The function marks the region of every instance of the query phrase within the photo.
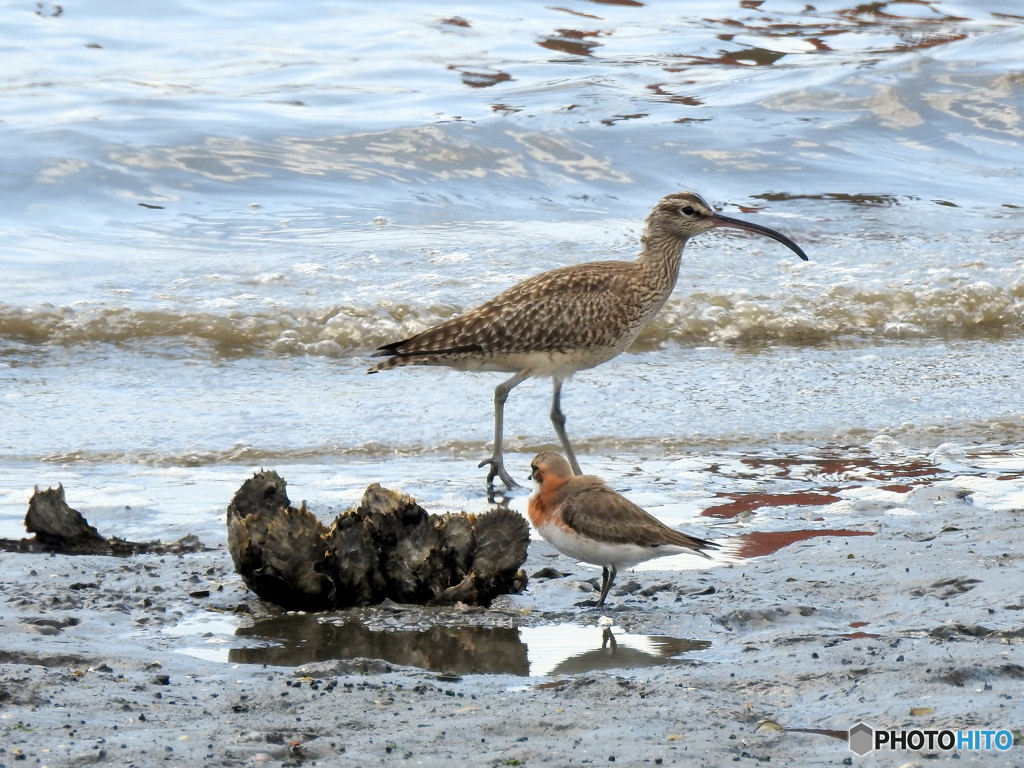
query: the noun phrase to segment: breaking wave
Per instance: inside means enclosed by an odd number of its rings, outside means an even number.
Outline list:
[[[672,343],[687,346],[714,344],[754,345],[763,344],[817,344],[856,339],[874,341],[926,339],[1014,338],[1024,336],[1024,278],[1006,286],[979,281],[951,287],[901,288],[834,286],[812,296],[760,296],[745,292],[692,294],[674,297],[637,340],[637,349],[649,349]],[[409,336],[466,309],[453,306],[376,305],[227,313],[181,312],[165,309],[43,307],[30,309],[0,305],[0,344],[8,348],[43,347],[78,347],[101,344],[172,347],[191,346],[218,356],[315,356],[336,357],[362,354],[382,344]]]

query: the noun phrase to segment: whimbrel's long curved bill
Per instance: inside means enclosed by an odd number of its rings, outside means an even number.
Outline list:
[[[776,231],[764,226],[733,218],[716,213],[710,218],[715,226],[732,227],[764,235],[785,245],[797,254],[804,261],[810,260],[798,245],[789,238]]]

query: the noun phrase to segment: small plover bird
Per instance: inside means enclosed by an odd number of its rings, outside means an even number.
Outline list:
[[[711,559],[704,550],[718,550],[719,544],[691,536],[668,527],[595,476],[574,474],[567,460],[555,452],[542,452],[533,459],[531,477],[537,484],[537,490],[530,498],[528,508],[529,518],[542,537],[564,554],[577,560],[602,566],[602,587],[597,607],[603,606],[618,570],[658,557],[686,553],[695,554]]]

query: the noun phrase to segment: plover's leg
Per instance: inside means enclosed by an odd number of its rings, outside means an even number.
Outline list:
[[[609,566],[602,569],[603,580],[600,598],[596,606],[601,608],[604,604],[609,591],[617,574],[616,566]]]

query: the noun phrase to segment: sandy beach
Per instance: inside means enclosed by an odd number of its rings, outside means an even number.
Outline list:
[[[856,756],[834,735],[778,730],[787,727],[843,732],[862,720],[876,728],[1022,731],[1023,628],[1022,473],[973,470],[965,464],[945,479],[893,491],[885,478],[838,492],[838,501],[812,507],[766,507],[718,532],[741,537],[758,528],[844,528],[874,535],[811,537],[763,556],[705,570],[646,570],[622,575],[604,611],[574,605],[592,595],[597,571],[565,559],[543,542],[532,542],[526,572],[536,574],[523,594],[500,597],[489,610],[386,605],[320,615],[289,615],[259,602],[241,583],[224,548],[181,556],[68,557],[10,553],[1,555],[3,649],[0,653],[0,765],[224,765],[421,765],[726,764],[839,765],[861,760],[880,765],[914,765],[929,759],[956,759],[988,765],[1022,765],[1018,750],[917,750]],[[607,625],[618,640],[601,639]]]

